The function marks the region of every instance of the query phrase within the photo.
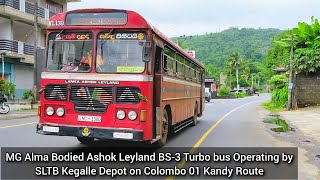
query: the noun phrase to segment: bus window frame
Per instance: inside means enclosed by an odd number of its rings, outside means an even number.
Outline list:
[[[148,71],[148,67],[146,66],[150,65],[148,63],[153,61],[152,50],[153,49],[152,47],[150,52],[149,52],[151,56],[150,61],[143,61],[143,59],[140,60],[144,63],[144,69],[143,71],[138,73],[122,72],[102,72],[96,71],[97,56],[98,48],[98,43],[99,37],[98,39],[99,34],[104,33],[109,33],[104,30],[100,30],[102,31],[97,32],[95,37],[96,39],[95,54],[94,63],[94,70],[96,74],[146,74],[150,75]],[[149,39],[149,35],[147,31],[143,30],[140,31],[136,29],[134,30],[122,29],[118,30],[116,31],[112,31],[112,34],[117,33],[144,33],[146,36],[146,43],[149,42],[151,43],[151,47],[152,45],[151,41]],[[143,56],[143,51],[141,53]],[[107,40],[106,38],[105,40]]]
[[[57,29],[59,30],[50,31],[47,36],[46,48],[45,61],[45,68],[46,72],[64,73],[92,73],[94,68],[92,67],[91,67],[89,71],[69,71],[67,72],[59,70],[49,70],[48,67],[48,58],[49,46],[50,40],[49,38],[50,34],[54,33],[58,33],[62,31],[60,30],[64,30],[63,34],[64,33],[91,33],[93,38],[92,39],[93,43],[92,47],[92,51],[93,53],[95,49],[95,33],[93,31],[87,30],[81,31],[83,30],[67,29]],[[91,64],[93,67],[94,63],[95,65],[94,56],[92,52],[92,60]]]

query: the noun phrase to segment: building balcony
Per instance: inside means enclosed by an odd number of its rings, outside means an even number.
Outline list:
[[[25,0],[0,0],[0,14],[8,18],[18,21],[26,22],[30,24],[34,24],[34,3],[29,2]],[[39,23],[42,28],[44,28],[48,25],[49,19],[49,14],[50,14],[48,9],[42,7],[38,7],[38,11]]]
[[[22,59],[21,62],[29,63],[33,63],[33,56],[34,46],[20,41],[6,40],[0,39],[0,53],[5,53],[7,57],[16,58],[20,58]]]

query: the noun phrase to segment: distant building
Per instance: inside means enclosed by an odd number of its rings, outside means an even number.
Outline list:
[[[213,78],[207,77],[205,79],[205,88],[209,88],[209,92],[211,92],[211,96],[213,97],[217,96],[217,93],[220,87],[220,84],[216,82]]]
[[[277,67],[274,69],[272,70],[277,72],[279,73],[282,73],[287,71],[288,70],[284,67],[280,66],[278,67]]]
[[[4,77],[2,77],[2,68],[0,68],[0,78],[13,83],[16,85],[16,97],[21,98],[24,91],[33,89],[33,74],[34,70],[33,65],[34,61],[33,57],[34,29],[34,4],[35,0],[0,0],[0,53],[4,55]],[[79,2],[82,0],[39,0],[38,17],[39,25],[41,29],[39,29],[38,37],[37,48],[44,48],[46,35],[45,29],[49,22],[49,18],[53,15],[63,12],[67,10],[67,3],[72,2]],[[2,67],[2,63],[0,57],[0,67]]]
[[[196,54],[195,50],[185,50],[188,54],[194,58],[196,58]]]

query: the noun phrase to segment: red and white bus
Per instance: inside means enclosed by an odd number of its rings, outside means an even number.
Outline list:
[[[199,61],[189,55],[182,49],[145,20],[142,16],[133,11],[109,9],[82,9],[59,14],[51,17],[47,32],[46,57],[46,67],[42,73],[41,80],[39,115],[40,119],[37,125],[37,133],[45,135],[72,136],[77,137],[79,141],[85,144],[91,143],[96,139],[112,139],[136,141],[143,141],[165,145],[170,131],[176,132],[189,125],[197,123],[197,118],[201,116],[204,109],[204,68]]]

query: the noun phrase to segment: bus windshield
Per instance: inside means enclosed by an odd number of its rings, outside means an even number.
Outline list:
[[[47,57],[47,69],[50,71],[77,72],[81,71],[83,72],[87,72],[91,70],[92,61],[93,37],[92,33],[74,32],[76,33],[50,33],[49,38]]]
[[[145,33],[117,33],[110,35],[107,33],[100,33],[98,36],[97,48],[96,71],[103,73],[140,73],[144,72],[145,66],[145,62],[143,62],[143,45],[145,41]]]

